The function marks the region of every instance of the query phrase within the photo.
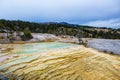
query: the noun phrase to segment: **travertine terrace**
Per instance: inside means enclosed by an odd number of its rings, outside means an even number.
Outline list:
[[[0,78],[7,78],[11,80],[119,80],[120,78],[120,57],[115,55],[106,54],[90,48],[86,48],[86,47],[80,45],[76,45],[64,48],[52,49],[42,52],[30,54],[14,54],[15,50],[16,52],[20,46],[21,45],[11,44],[14,49],[13,53],[12,51],[5,54],[0,54]]]

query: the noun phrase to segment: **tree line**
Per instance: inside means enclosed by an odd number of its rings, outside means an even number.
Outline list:
[[[2,33],[7,32],[4,30],[9,30],[10,33],[17,32],[23,32],[27,34],[29,34],[30,38],[31,37],[30,33],[47,33],[54,34],[58,36],[59,35],[65,35],[76,36],[76,34],[80,34],[83,38],[97,38],[112,39],[120,39],[120,29],[105,28],[107,27],[101,28],[89,26],[79,25],[73,24],[69,24],[64,22],[60,23],[53,22],[45,23],[39,23],[31,22],[16,20],[5,20],[1,19],[0,22],[0,33]]]

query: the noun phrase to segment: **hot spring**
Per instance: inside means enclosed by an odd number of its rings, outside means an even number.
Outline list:
[[[38,53],[50,50],[64,48],[68,48],[72,46],[75,46],[77,44],[66,43],[52,42],[43,42],[45,43],[41,42],[43,43],[31,43],[25,44],[21,44],[17,46],[16,45],[18,44],[14,44],[10,46],[15,48],[13,49],[15,49],[13,53],[20,54],[27,54]]]

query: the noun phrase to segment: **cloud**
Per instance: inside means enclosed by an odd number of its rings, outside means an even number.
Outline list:
[[[73,23],[79,23],[77,24],[84,23],[90,21],[101,19],[101,20],[116,17],[120,17],[119,12],[120,14],[120,1],[118,0],[0,0],[0,18],[11,19],[19,19],[23,20],[38,21],[38,22],[41,21],[45,22],[48,21],[63,21]]]
[[[120,28],[120,18],[118,18],[116,19],[104,20],[94,21],[86,23],[85,25],[88,25],[98,27],[103,27],[116,28]]]

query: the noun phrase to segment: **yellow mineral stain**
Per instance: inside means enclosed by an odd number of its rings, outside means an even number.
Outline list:
[[[20,54],[16,55],[19,57],[14,57],[10,60],[8,60],[0,65],[1,66],[6,64],[7,63],[12,62],[21,58],[32,56],[37,56],[36,58],[32,58],[35,60],[27,60],[27,62],[23,61],[21,63],[13,65],[12,64],[9,66],[7,67],[6,65],[5,70],[2,71],[0,68],[0,74],[3,75],[11,80],[20,80],[18,79],[27,80],[120,80],[120,58],[119,56],[107,54],[102,52],[98,52],[98,51],[93,49],[84,47],[84,46],[77,45],[68,48],[64,48],[51,50],[48,51],[35,54],[28,54],[22,55],[24,54]],[[18,47],[20,45],[17,45],[17,49]],[[10,54],[5,54],[8,55]]]

